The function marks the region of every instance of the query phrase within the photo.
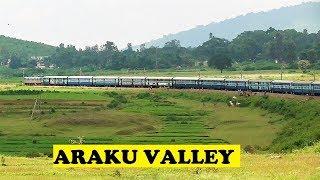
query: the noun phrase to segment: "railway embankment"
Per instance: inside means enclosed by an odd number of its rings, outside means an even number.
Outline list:
[[[187,92],[175,91],[169,93],[163,92],[169,96],[191,99],[203,102],[222,102],[229,103],[231,99],[236,98],[239,106],[244,107],[260,108],[266,110],[271,113],[275,113],[281,115],[282,119],[276,119],[269,123],[281,123],[283,127],[267,150],[274,152],[290,152],[293,150],[302,148],[308,146],[310,146],[320,141],[320,102],[319,98],[310,96],[300,96],[272,94],[271,93],[265,94],[243,94],[217,91],[213,92],[207,91],[191,91],[193,90]]]

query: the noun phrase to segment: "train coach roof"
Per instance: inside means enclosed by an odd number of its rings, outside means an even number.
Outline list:
[[[202,80],[206,80],[219,81],[223,81],[226,79],[222,78],[213,78],[207,77],[203,77],[199,79]]]
[[[118,78],[123,79],[144,79],[148,77],[143,76],[122,76]]]
[[[198,80],[201,78],[197,77],[175,77],[172,79],[177,80]]]
[[[68,78],[68,76],[44,76],[44,78],[57,78],[55,79],[62,78]]]
[[[147,77],[147,79],[150,79],[154,80],[158,79],[169,80],[173,79],[175,77]]]
[[[68,76],[68,78],[72,78],[83,79],[93,78],[93,76]]]
[[[120,77],[118,76],[95,76],[92,78],[96,78],[107,79],[117,79]]]
[[[249,82],[260,82],[269,83],[273,81],[269,80],[249,80]]]
[[[26,79],[39,79],[44,77],[23,77]]]
[[[273,80],[272,83],[278,83],[282,84],[293,83],[293,81],[279,80]]]
[[[291,83],[295,84],[312,84],[312,82],[310,81],[295,81]]]
[[[242,82],[246,82],[250,80],[245,79],[227,79],[224,81],[229,81]]]

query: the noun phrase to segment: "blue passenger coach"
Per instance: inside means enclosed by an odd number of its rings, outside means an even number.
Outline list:
[[[106,86],[107,87],[114,87],[119,85],[119,77],[115,76],[96,76],[94,77],[93,78],[93,85],[95,86],[102,87]]]
[[[68,79],[68,85],[71,86],[93,86],[93,76],[69,76]]]
[[[193,77],[175,77],[174,79],[173,77],[173,82],[172,87],[175,88],[183,89],[187,88],[191,89],[190,88],[194,89],[195,88],[199,88],[199,79],[201,78]]]
[[[243,91],[248,90],[248,80],[240,79],[226,79],[225,82],[225,86],[227,90],[241,90]]]
[[[291,91],[291,85],[293,81],[289,81],[275,80],[276,81],[272,81],[271,86],[271,90],[272,92],[281,93],[290,93]]]
[[[311,94],[312,92],[312,82],[292,82],[291,85],[291,93],[296,94]]]
[[[314,95],[320,96],[320,82],[313,82],[312,85],[312,90]]]
[[[248,90],[249,90],[257,92],[259,91],[264,92],[270,91],[271,81],[265,80],[249,80],[248,85]]]
[[[128,87],[145,87],[146,85],[146,77],[131,76],[129,77],[119,77],[119,86]]]
[[[225,88],[225,79],[223,78],[200,78],[199,83],[201,88],[208,89],[224,90]]]
[[[111,87],[165,87],[181,89],[205,89],[228,90],[234,90],[264,92],[286,93],[310,95],[320,95],[320,82],[300,82],[277,80],[272,81],[264,80],[253,80],[235,79],[213,78],[187,77],[156,77],[134,76],[127,76],[123,77],[113,76],[46,76],[42,77],[25,77],[23,82],[27,85],[63,86],[88,86]]]
[[[146,80],[147,82],[146,83],[148,87],[171,87],[172,85],[173,77],[147,77]]]

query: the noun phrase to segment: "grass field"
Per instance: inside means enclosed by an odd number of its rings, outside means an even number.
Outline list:
[[[52,168],[52,159],[43,157],[39,158],[9,157],[5,157],[6,166],[0,166],[0,177],[5,179],[16,178],[49,179],[60,179],[64,178],[73,179],[116,179],[188,179],[320,179],[320,143],[311,147],[288,154],[243,154],[241,158],[241,168],[207,168],[173,169],[169,169],[165,168],[161,169],[157,168],[149,169],[135,169],[131,168],[127,169],[120,169],[98,168],[92,169],[70,168],[66,169]]]
[[[282,124],[270,124],[271,118],[280,118],[279,116],[270,114],[261,109],[245,107],[241,108],[228,107],[226,103],[204,103],[197,100],[185,99],[172,96],[176,91],[172,90],[172,94],[164,94],[169,90],[125,89],[115,91],[111,89],[83,89],[72,87],[67,88],[62,87],[39,94],[30,91],[22,91],[19,95],[14,92],[0,93],[0,152],[11,155],[25,155],[37,153],[50,154],[52,144],[67,143],[78,136],[85,136],[86,143],[99,144],[122,144],[129,143],[138,144],[199,143],[203,144],[230,143],[263,147],[270,145]],[[110,107],[118,96],[125,98],[126,102]],[[23,86],[11,87],[16,90],[22,90],[28,88]],[[43,87],[31,87],[35,90]],[[35,106],[35,99],[37,99],[37,105]]]
[[[288,127],[289,117],[275,112],[273,113],[257,106],[230,107],[224,102],[226,97],[238,95],[234,92],[207,91],[197,90],[148,89],[114,88],[55,87],[30,87],[9,83],[0,86],[0,156],[5,158],[5,166],[0,166],[0,178],[49,178],[93,178],[100,179],[104,178],[141,179],[212,179],[255,179],[259,178],[276,179],[320,179],[320,143],[310,147],[287,154],[273,154],[268,150],[283,129]],[[83,136],[86,144],[219,144],[224,143],[241,144],[243,148],[249,145],[255,147],[255,154],[247,154],[243,152],[241,159],[241,168],[232,169],[228,168],[224,169],[207,168],[201,169],[79,169],[72,168],[66,169],[53,169],[50,157],[53,144],[69,144],[70,139],[75,139],[79,136]],[[275,98],[296,99],[303,104],[306,100],[305,96],[287,96],[269,95]],[[311,101],[318,102],[318,98]]]

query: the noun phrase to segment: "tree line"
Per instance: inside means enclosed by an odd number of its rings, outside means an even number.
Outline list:
[[[320,68],[320,31],[317,33],[310,33],[306,30],[299,32],[293,29],[283,30],[277,30],[273,28],[266,30],[248,31],[244,32],[231,41],[225,39],[214,37],[211,32],[208,36],[208,40],[198,47],[193,48],[189,47],[182,47],[177,39],[168,42],[162,47],[147,47],[143,44],[135,51],[129,42],[126,49],[121,50],[112,42],[107,42],[101,46],[87,47],[83,49],[78,49],[74,46],[61,44],[53,53],[44,60],[47,65],[52,64],[61,69],[80,68],[89,68],[93,70],[99,70],[110,69],[114,70],[127,69],[145,69],[190,68],[208,64],[208,66],[222,70],[230,67],[234,64],[249,63],[257,63],[261,61],[286,65],[292,67],[297,67],[298,61],[303,60],[308,62],[312,66]],[[20,59],[16,57],[13,61],[16,64],[14,68],[22,67],[22,63],[16,63]]]

